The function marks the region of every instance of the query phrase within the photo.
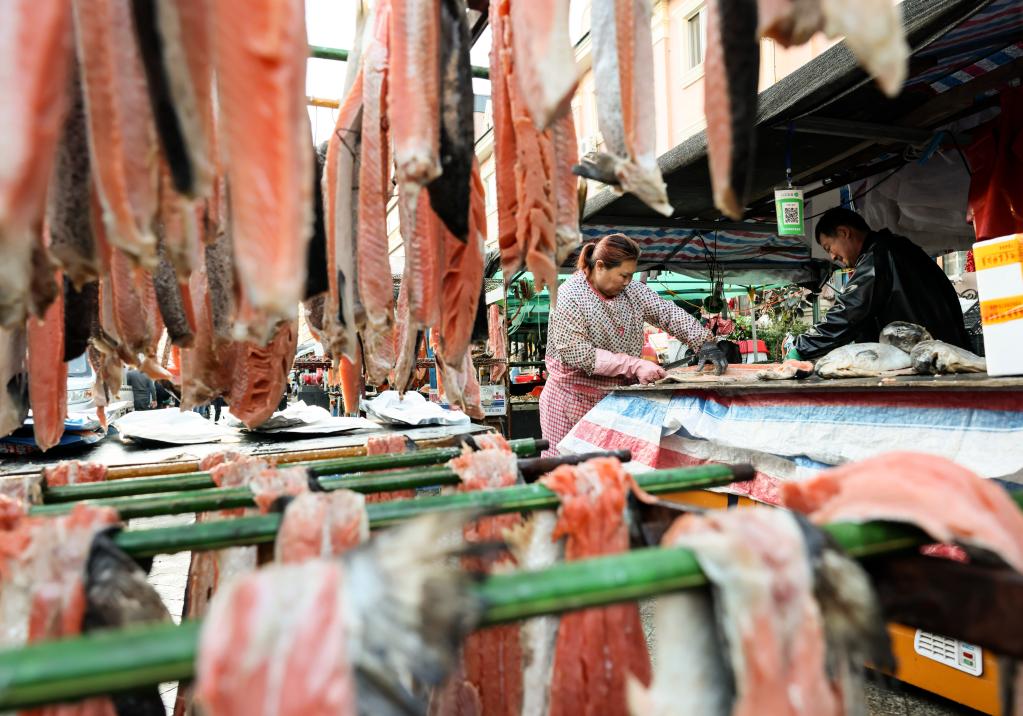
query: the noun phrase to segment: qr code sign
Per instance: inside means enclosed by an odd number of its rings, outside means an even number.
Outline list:
[[[798,203],[786,203],[782,205],[783,219],[783,224],[800,224],[800,209]]]

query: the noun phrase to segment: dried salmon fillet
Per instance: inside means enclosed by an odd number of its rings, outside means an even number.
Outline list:
[[[363,108],[358,203],[358,263],[357,267],[359,294],[365,311],[365,325],[362,332],[363,359],[368,380],[377,385],[383,383],[393,362],[393,286],[388,253],[386,210],[390,187],[387,117],[387,78],[389,63],[388,27],[391,3],[384,0],[376,6],[372,35],[364,49],[363,64]]]
[[[64,298],[60,296],[50,305],[42,319],[28,318],[27,336],[29,375],[29,392],[36,445],[44,452],[59,444],[64,431],[64,425],[67,414],[67,365],[64,361]]]
[[[102,216],[108,243],[126,253],[132,263],[152,268],[156,261],[156,240],[151,225],[157,207],[158,155],[155,129],[148,99],[146,81],[134,31],[130,4],[124,0],[72,0],[78,51],[89,131],[89,143],[95,181],[102,208]]]
[[[594,0],[591,10],[594,54],[594,74],[596,82],[598,126],[605,142],[605,152],[586,160],[577,171],[582,175],[611,185],[618,191],[631,193],[653,209],[668,217],[674,211],[668,201],[665,185],[656,161],[656,140],[650,0]]]
[[[383,436],[368,436],[366,444],[366,455],[372,455],[406,453],[408,446],[406,437],[403,433]],[[410,499],[415,497],[417,491],[413,489],[368,493],[365,501],[370,504],[399,499]]]
[[[549,0],[545,2],[512,2],[510,6],[510,18],[513,34],[515,56],[521,59],[516,76],[529,113],[537,129],[546,129],[556,120],[569,112],[569,105],[577,84],[579,75],[575,62],[574,50],[569,35],[569,0]]]
[[[416,350],[419,333],[417,325],[411,316],[409,301],[410,284],[412,283],[410,268],[406,262],[406,268],[403,274],[396,307],[396,317],[393,335],[396,360],[390,375],[390,384],[403,396],[410,383],[416,360]]]
[[[340,109],[334,131],[328,141],[323,177],[324,213],[327,258],[328,290],[324,310],[324,346],[337,359],[346,355],[350,361],[358,351],[358,315],[362,313],[356,276],[357,247],[356,230],[358,203],[357,161],[360,151],[360,137],[362,117],[362,71],[356,74]]]
[[[441,173],[438,145],[440,138],[440,0],[392,0],[389,33],[389,65],[387,86],[388,106],[401,109],[389,113],[388,117],[394,149],[395,171],[400,193],[399,198],[413,222],[420,190]]]
[[[630,674],[645,686],[651,681],[651,666],[637,605],[630,603],[602,608],[588,609],[563,616],[558,633],[550,691],[550,716],[566,716],[579,713],[626,714],[626,677]],[[576,466],[560,466],[540,479],[541,483],[559,495],[561,503],[553,539],[566,538],[565,558],[570,561],[606,554],[625,552],[629,547],[628,528],[625,521],[626,499],[633,481],[614,458],[598,458]]]
[[[705,62],[705,85],[704,108],[707,119],[708,158],[715,205],[724,215],[736,220],[742,219],[752,179],[760,53],[757,37],[757,10],[755,5],[745,0],[714,0],[707,6],[707,46]]]
[[[186,410],[203,405],[228,392],[231,388],[235,350],[233,343],[224,339],[216,334],[214,322],[214,310],[206,262],[203,262],[192,275],[189,285],[189,293],[195,325],[192,344],[181,351],[181,407]]]
[[[338,556],[369,539],[369,525],[364,495],[348,490],[341,489],[328,492],[307,492],[299,495],[287,504],[275,541],[275,562],[292,563],[322,557]]]
[[[488,312],[488,349],[495,360],[504,361],[496,363],[490,368],[490,378],[492,383],[499,384],[502,380],[507,371],[507,334],[502,310],[498,303],[489,305]]]
[[[495,0],[489,4],[489,23],[491,27],[490,74],[491,79],[495,166],[495,180],[498,222],[498,244],[501,256],[502,273],[506,283],[523,267],[525,259],[525,247],[519,243],[519,236],[517,228],[518,194],[516,186],[516,140],[510,105],[509,90],[510,38],[506,28],[509,22],[509,0]]]
[[[103,481],[107,479],[107,465],[100,463],[72,460],[59,462],[56,466],[43,468],[42,475],[47,487],[51,487]]]
[[[405,250],[405,261],[408,268],[410,313],[418,328],[427,328],[436,324],[440,315],[442,300],[441,296],[445,258],[443,231],[440,220],[433,211],[428,191],[422,190],[418,201],[414,226],[408,237]]]
[[[662,539],[663,546],[690,548],[713,587],[713,609],[705,592],[658,602],[658,623],[680,623],[694,628],[696,643],[687,644],[685,638],[662,643],[659,634],[657,668],[650,690],[630,682],[629,697],[632,714],[657,714],[679,708],[684,712],[744,716],[757,714],[838,716],[846,711],[829,677],[824,618],[815,596],[814,576],[802,530],[790,513],[751,509],[713,512],[703,516],[685,516],[676,521]],[[724,631],[723,639],[713,632],[714,614]],[[730,670],[735,682],[726,677]]]
[[[578,160],[578,152],[574,118],[571,112],[566,112],[565,115],[555,120],[550,129],[553,157],[552,178],[555,209],[555,262],[557,266],[563,265],[568,258],[581,244],[581,235],[579,227],[580,215],[580,204],[578,180],[572,169]]]
[[[447,716],[468,716],[473,713],[518,716],[522,713],[523,683],[521,666],[523,657],[519,624],[512,624],[484,629],[468,636],[464,644],[460,667],[444,687],[444,693],[433,694],[432,701],[438,703],[434,710]],[[466,447],[461,455],[449,461],[448,465],[460,478],[459,492],[499,489],[518,483],[516,455],[505,446],[474,451]],[[519,528],[522,522],[521,515],[505,515],[479,519],[462,530],[467,543],[489,543],[502,540],[506,531]],[[496,558],[463,558],[463,568],[473,573],[490,573],[510,569],[515,561],[506,554]],[[458,694],[473,693],[472,707],[467,710]],[[441,704],[456,704],[442,711]],[[476,698],[480,707],[479,711],[474,710]]]
[[[239,342],[235,348],[233,375],[228,401],[232,415],[251,428],[261,425],[274,413],[284,393],[288,374],[295,356],[297,344],[297,324],[293,321],[280,323],[269,343],[263,346],[251,341]]]
[[[554,193],[552,183],[554,156],[550,137],[536,129],[527,110],[525,98],[516,80],[519,70],[510,48],[514,47],[511,24],[503,23],[505,40],[502,51],[511,122],[515,136],[516,242],[523,253],[526,267],[533,274],[534,286],[538,292],[546,287],[550,293],[552,306],[556,305],[557,291],[557,279]]]
[[[0,75],[0,94],[4,99],[0,108],[0,126],[4,127],[4,151],[0,153],[0,250],[4,257],[2,279],[0,283],[0,327],[12,327],[24,320],[29,311],[31,266],[34,237],[41,231],[49,182],[67,105],[67,79],[73,53],[71,16],[66,0],[9,0],[0,7]]]
[[[782,500],[785,507],[808,514],[816,524],[879,520],[909,523],[919,527],[938,542],[958,544],[997,556],[1018,572],[1023,572],[1023,514],[1005,490],[995,482],[981,477],[945,458],[921,453],[894,452],[827,470],[810,480],[782,485]]]
[[[241,289],[253,311],[239,318],[238,332],[262,344],[270,340],[278,322],[295,319],[304,288],[306,248],[312,232],[313,206],[310,181],[313,156],[309,149],[309,122],[305,104],[305,72],[308,55],[304,2],[257,2],[246,6],[243,13],[232,0],[212,0],[212,36],[217,81],[220,137],[230,192],[230,216],[235,262]],[[253,97],[259,97],[259,111],[253,111]]]

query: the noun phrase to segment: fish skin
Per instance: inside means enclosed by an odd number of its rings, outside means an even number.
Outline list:
[[[549,708],[549,686],[552,674],[555,648],[560,619],[556,616],[547,615],[530,619],[522,623],[520,633],[522,645],[522,716],[546,716]],[[564,541],[551,539],[557,520],[556,513],[548,511],[533,512],[521,525],[506,530],[504,536],[519,568],[524,571],[536,571],[552,566],[564,559]]]
[[[101,203],[107,242],[125,252],[133,263],[150,268],[156,264],[156,239],[151,226],[157,207],[158,161],[157,140],[140,53],[134,35],[131,11],[127,0],[72,0],[79,61],[86,111],[90,152],[94,178]]]
[[[329,139],[323,181],[328,267],[328,298],[325,310],[325,345],[334,357],[346,356],[352,361],[359,351],[358,329],[365,322],[365,313],[359,297],[357,269],[358,253],[357,231],[359,206],[358,179],[361,166],[362,88],[362,73],[358,72],[340,109],[335,130]]]
[[[753,161],[760,51],[756,33],[757,23],[756,6],[746,0],[712,0],[707,7],[707,48],[705,58],[705,94],[704,109],[707,119],[708,160],[715,205],[724,215],[736,220],[742,219],[753,176]]]
[[[874,76],[881,90],[890,98],[898,95],[908,73],[909,48],[906,41],[899,5],[888,0],[867,0],[851,3],[840,0],[819,0],[824,17],[824,32],[830,38],[843,37],[845,44],[868,73]]]
[[[578,83],[579,74],[569,33],[569,0],[549,0],[545,2],[511,2],[510,15],[515,56],[529,60],[520,63],[516,76],[529,113],[537,129],[545,130],[556,120],[569,112],[571,100]]]
[[[7,436],[23,424],[28,413],[29,405],[29,380],[26,364],[27,339],[24,324],[10,328],[0,328],[0,436]]]
[[[893,346],[909,354],[918,343],[932,340],[932,335],[922,326],[904,321],[894,321],[883,328],[879,337],[879,343]]]
[[[161,261],[152,275],[152,284],[159,310],[171,342],[180,347],[189,347],[194,340],[193,329],[185,305],[185,301],[177,275],[172,265],[165,245],[161,239],[158,246]]]
[[[815,368],[816,373],[823,378],[873,377],[885,372],[901,370],[911,367],[912,363],[909,354],[893,346],[879,343],[859,343],[846,345],[833,350],[817,361]]]
[[[202,207],[184,198],[175,190],[169,169],[165,163],[161,168],[159,187],[159,203],[154,225],[158,246],[158,263],[168,259],[180,282],[186,283],[199,257],[200,229],[200,214],[205,212]]]
[[[483,250],[486,226],[482,181],[479,176],[478,164],[474,164],[473,178],[472,217],[469,240],[463,243],[443,227],[446,270],[443,277],[442,292],[444,297],[438,334],[439,338],[438,359],[450,368],[461,369],[463,358],[468,352],[483,279]]]
[[[49,241],[49,225],[44,221],[43,231],[32,239],[31,246],[30,262],[31,268],[28,308],[31,315],[41,318],[60,292],[59,284],[54,279],[55,266],[48,250],[47,245]]]
[[[488,350],[493,358],[505,361],[492,364],[490,371],[490,379],[492,384],[500,384],[507,371],[507,333],[502,310],[496,302],[488,306]]]
[[[314,148],[314,164],[313,185],[314,211],[313,232],[306,249],[306,280],[303,295],[303,301],[325,293],[328,289],[328,267],[326,259],[327,243],[325,231],[325,215],[324,196],[322,190],[324,168],[327,142],[323,142],[320,146]]]
[[[181,351],[181,409],[186,410],[205,404],[230,391],[234,366],[235,344],[216,333],[216,310],[209,273],[214,268],[203,262],[194,272],[189,283],[189,290],[195,321],[195,330],[193,344]]]
[[[579,229],[580,213],[579,182],[573,170],[578,158],[578,152],[574,118],[571,112],[566,112],[563,116],[555,120],[550,128],[553,156],[552,178],[555,206],[555,262],[557,266],[562,266],[567,259],[581,244],[581,234]]]
[[[131,0],[136,34],[147,79],[150,102],[158,135],[176,190],[189,197],[206,196],[212,188],[213,165],[208,156],[213,107],[212,102],[213,67],[210,43],[209,0],[186,0],[182,2],[166,3],[155,0]]]
[[[50,235],[50,255],[76,289],[98,279],[100,268],[92,230],[90,207],[92,182],[84,101],[78,68],[76,63],[72,69],[70,81],[70,104],[57,148],[52,179],[48,196],[47,219]]]
[[[77,290],[65,273],[63,279],[64,322],[64,362],[71,361],[86,352],[93,325],[98,316],[98,281],[88,282]]]
[[[440,48],[441,0],[392,0],[389,33],[390,56],[387,89],[389,107],[401,109],[389,113],[388,117],[394,149],[395,172],[400,192],[399,198],[414,223],[416,205],[421,189],[441,174],[439,150],[440,132]]]
[[[399,291],[396,309],[396,321],[393,335],[395,344],[394,349],[396,360],[390,376],[390,383],[398,391],[400,396],[404,394],[411,380],[416,361],[416,351],[420,334],[416,322],[411,315],[409,302],[410,270],[407,262]]]
[[[506,285],[525,263],[525,248],[520,244],[517,229],[518,192],[516,184],[516,142],[509,97],[508,76],[510,57],[509,37],[506,28],[509,22],[508,16],[510,9],[508,0],[495,0],[489,4],[489,22],[492,33],[492,41],[490,53],[490,75],[491,79],[495,166],[495,185],[497,197],[498,231],[498,244],[501,257],[502,272]]]
[[[390,9],[389,0],[383,0],[376,8],[372,36],[364,49],[363,62],[363,112],[358,204],[357,273],[359,293],[365,312],[365,324],[362,331],[364,364],[369,382],[378,385],[384,382],[393,363],[393,284],[388,255],[386,207],[390,193],[387,118],[388,29]]]
[[[33,317],[29,317],[27,327],[28,365],[32,366],[29,376],[29,394],[32,411],[35,441],[43,453],[59,443],[64,431],[64,423],[67,416],[67,365],[64,361],[64,305],[62,296],[50,304],[42,320]],[[58,274],[58,281],[62,280]]]
[[[594,0],[591,10],[594,54],[593,68],[596,81],[598,126],[605,142],[606,151],[575,168],[575,173],[609,183],[618,192],[630,192],[653,209],[666,216],[673,213],[656,159],[656,140],[650,0]]]
[[[295,321],[279,323],[272,340],[265,346],[251,341],[239,342],[235,348],[234,368],[230,392],[227,399],[231,409],[231,413],[249,427],[253,428],[263,423],[274,413],[284,393],[288,373],[294,360],[297,344],[297,326]]]
[[[0,111],[0,126],[4,127],[4,150],[0,154],[0,251],[4,258],[4,272],[0,287],[0,326],[10,327],[22,322],[31,310],[29,300],[33,238],[40,233],[45,211],[47,191],[67,105],[67,80],[73,56],[73,41],[71,15],[66,0],[9,0],[0,5],[0,83],[0,94],[4,99]]]
[[[405,243],[405,259],[408,270],[410,314],[419,328],[427,328],[436,324],[440,317],[442,298],[441,294],[444,266],[443,228],[431,205],[428,192],[424,189],[420,191],[413,227],[402,232]]]
[[[442,51],[440,89],[440,140],[439,149],[442,172],[428,186],[433,208],[451,233],[461,241],[467,240],[469,230],[470,196],[470,177],[475,156],[473,120],[473,96],[470,60],[470,41],[464,0],[441,0],[440,47]]]
[[[253,311],[239,318],[238,332],[261,342],[270,341],[278,322],[295,319],[305,283],[305,250],[311,234],[313,215],[308,115],[305,104],[305,74],[308,52],[303,1],[297,0],[252,3],[242,14],[233,0],[213,0],[213,38],[219,105],[218,142],[227,161],[226,171],[230,194],[230,220],[239,285]],[[261,111],[253,112],[251,98],[260,97]]]
[[[222,234],[204,246],[205,281],[208,286],[213,332],[220,341],[228,341],[232,338],[235,315],[237,310],[236,285],[233,247],[230,234]]]

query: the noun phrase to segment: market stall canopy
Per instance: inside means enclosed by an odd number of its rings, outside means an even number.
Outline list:
[[[953,134],[934,140],[938,130],[997,105],[997,91],[1017,82],[1023,73],[1023,6],[1016,0],[906,0],[901,4],[907,40],[912,50],[907,85],[898,97],[887,99],[857,63],[843,42],[833,47],[760,94],[752,189],[744,223],[722,222],[717,241],[719,247],[738,236],[760,242],[768,251],[744,260],[778,260],[784,253],[791,262],[798,251],[793,241],[773,236],[773,190],[785,183],[786,151],[791,148],[793,183],[809,188],[808,197],[906,166],[930,155],[941,140],[954,154],[958,138]],[[668,237],[660,231],[683,232],[699,227],[698,236],[706,241],[708,224],[722,218],[713,203],[708,169],[706,132],[696,134],[658,158],[675,212],[672,218],[661,217],[632,196],[603,191],[589,201],[585,211],[586,237],[596,237],[610,226],[640,239]],[[924,231],[910,237],[932,253],[968,247],[970,232],[968,224],[962,232],[933,244]],[[841,202],[837,191],[825,201],[823,195],[810,209],[815,214]],[[700,249],[698,244],[675,256],[682,262]],[[804,257],[809,258],[812,240],[803,238]],[[650,242],[651,254],[657,252],[656,242]]]

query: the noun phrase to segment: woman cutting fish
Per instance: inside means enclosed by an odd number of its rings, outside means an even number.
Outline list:
[[[674,304],[661,298],[645,284],[631,281],[641,252],[639,246],[625,235],[616,233],[584,246],[577,263],[578,269],[559,289],[556,308],[550,313],[546,357],[546,364],[549,376],[540,398],[539,406],[542,435],[550,444],[549,454],[557,454],[556,446],[585,414],[604,397],[607,388],[634,382],[651,383],[665,376],[665,371],[655,363],[640,358],[644,338],[643,323],[650,323],[669,333],[698,352],[702,363],[712,363],[718,375],[727,368],[727,361],[710,334],[699,322]]]

